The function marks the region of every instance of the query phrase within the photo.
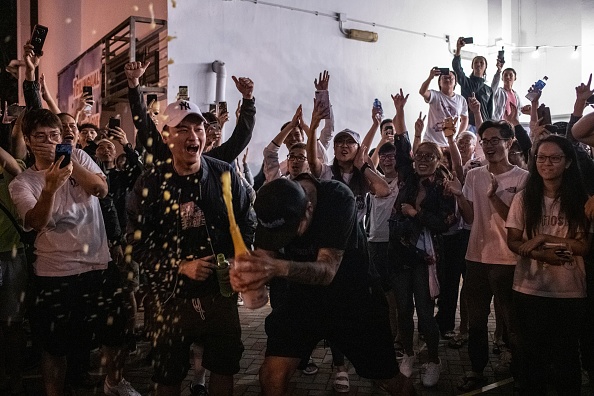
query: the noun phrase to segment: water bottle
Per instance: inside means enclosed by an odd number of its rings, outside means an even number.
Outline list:
[[[548,77],[544,76],[542,80],[538,80],[529,90],[526,96],[525,97],[532,102],[545,86],[548,79]]]
[[[229,276],[229,262],[225,259],[225,255],[221,253],[222,254],[217,254],[217,267],[216,271],[221,295],[225,297],[229,297],[233,294],[233,290],[230,283]]]
[[[373,101],[373,106],[374,108],[379,110],[380,115],[383,119],[383,110],[381,102],[380,103],[379,99],[375,98],[374,103]]]

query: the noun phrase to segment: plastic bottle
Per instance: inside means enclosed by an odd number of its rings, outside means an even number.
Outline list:
[[[381,102],[380,103],[379,99],[375,98],[374,103],[373,101],[373,106],[374,108],[379,109],[380,114],[383,118],[383,110]]]
[[[217,267],[216,271],[221,295],[225,297],[229,297],[233,295],[233,290],[230,283],[229,276],[229,262],[225,258],[225,254],[219,253],[221,254],[217,254]]]
[[[548,78],[547,76],[544,76],[542,80],[538,80],[529,90],[526,96],[525,97],[532,102],[542,90],[546,85]]]

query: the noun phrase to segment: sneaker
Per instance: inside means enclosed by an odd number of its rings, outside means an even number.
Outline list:
[[[108,383],[107,377],[104,382],[104,394],[110,396],[141,396],[141,394],[135,390],[129,382],[122,378],[120,382],[117,386],[110,386]]]
[[[425,372],[422,376],[422,382],[423,386],[428,387],[432,387],[437,385],[439,379],[441,368],[441,360],[439,363],[435,363],[431,362],[424,364]]]
[[[244,304],[241,294],[240,292],[238,295],[237,304],[237,306],[243,306]]]
[[[510,372],[510,368],[512,357],[511,351],[508,349],[502,349],[502,350],[499,356],[499,364],[495,365],[493,369],[496,374],[507,374]]]
[[[197,384],[191,383],[190,386],[190,394],[193,396],[208,396],[208,394],[207,390],[205,386],[201,384]]]
[[[413,368],[415,360],[415,355],[409,356],[405,354],[404,355],[399,367],[400,373],[401,373],[408,378],[412,377]]]

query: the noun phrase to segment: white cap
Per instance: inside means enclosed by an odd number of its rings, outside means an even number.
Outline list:
[[[182,99],[172,103],[168,105],[164,114],[168,117],[168,121],[164,124],[170,127],[175,127],[187,116],[193,114],[197,115],[204,123],[208,123],[206,119],[203,116],[198,106],[191,102]]]

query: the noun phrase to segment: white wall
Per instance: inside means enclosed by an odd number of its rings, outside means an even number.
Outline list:
[[[407,121],[411,128],[419,112],[428,110],[417,90],[433,66],[451,67],[451,56],[445,41],[378,27],[349,22],[344,27],[375,31],[380,35],[377,44],[348,40],[340,33],[338,21],[326,17],[243,1],[202,0],[199,7],[192,1],[178,1],[175,8],[169,5],[169,34],[178,38],[169,43],[169,56],[175,61],[169,68],[169,100],[173,101],[180,85],[188,85],[191,97],[204,111],[214,99],[215,76],[209,66],[216,59],[226,62],[229,78],[227,84],[227,99],[230,109],[234,109],[240,96],[230,79],[231,75],[251,77],[254,81],[258,112],[255,132],[250,147],[251,162],[258,163],[264,146],[276,135],[284,122],[290,120],[297,106],[302,103],[308,120],[311,113],[314,93],[313,81],[324,68],[330,71],[330,93],[336,120],[336,131],[348,127],[364,134],[370,127],[372,102],[376,96],[382,101],[387,117],[394,114],[390,96],[400,88],[411,94],[407,108]],[[446,15],[442,1],[407,1],[380,0],[365,2],[337,0],[320,1],[274,0],[275,3],[323,13],[345,12],[347,17],[436,35],[467,36],[474,35],[476,43],[487,45],[487,1],[451,1],[446,8],[452,12]],[[476,52],[487,53],[486,47],[477,47]],[[464,24],[452,22],[466,20]]]

